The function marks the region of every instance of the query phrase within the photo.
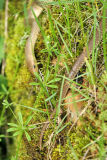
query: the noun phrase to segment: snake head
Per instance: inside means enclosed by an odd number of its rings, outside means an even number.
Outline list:
[[[34,15],[32,11],[33,10],[36,16],[36,17],[40,17],[39,16],[41,13],[43,9],[43,8],[36,4],[35,3],[32,7],[32,9],[29,9],[28,12],[28,17],[29,23],[32,23],[35,19]]]

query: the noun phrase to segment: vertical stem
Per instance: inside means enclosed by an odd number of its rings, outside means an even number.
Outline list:
[[[106,37],[104,36],[106,36],[105,32],[106,34],[106,26],[107,28],[106,24],[106,20],[107,16],[106,18],[107,14],[106,3],[105,1],[103,4],[103,27],[102,25],[103,29],[103,50],[104,56],[105,68],[107,71],[107,54],[106,41]]]

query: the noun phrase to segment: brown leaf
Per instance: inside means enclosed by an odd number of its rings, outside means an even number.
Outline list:
[[[70,113],[72,114],[70,115],[72,116],[68,117],[68,120],[72,118],[71,117],[72,117],[73,122],[77,120],[77,118],[79,115],[82,109],[83,105],[83,101],[78,101],[83,97],[79,94],[75,94],[75,95],[70,92],[67,94],[65,101],[64,102],[65,104],[66,102],[65,107],[67,110],[68,115]]]

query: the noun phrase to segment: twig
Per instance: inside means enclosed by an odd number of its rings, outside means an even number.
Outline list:
[[[82,160],[86,160],[86,157],[90,149],[88,148],[85,153]]]
[[[5,40],[4,46],[4,50],[6,50],[6,42],[8,35],[8,6],[9,0],[6,0],[5,7],[5,28],[4,32]],[[4,75],[6,62],[5,63],[5,59],[3,59],[2,64],[1,74]]]
[[[4,33],[6,39],[8,36],[8,6],[9,0],[6,0],[5,9],[5,32]]]
[[[8,36],[8,4],[9,0],[6,0],[5,5],[5,26],[4,35],[5,39],[4,46],[4,51],[6,48],[6,40]],[[5,125],[5,132],[6,138],[5,136],[6,144],[7,148],[6,146],[7,152],[8,155],[10,151],[9,142],[8,135],[9,137],[8,132],[6,132],[7,129],[7,125]],[[2,61],[1,74],[4,75],[5,70],[5,66],[6,62],[5,61],[5,57]],[[6,121],[7,123],[7,119],[6,117]]]

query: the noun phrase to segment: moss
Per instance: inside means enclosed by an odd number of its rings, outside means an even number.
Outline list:
[[[65,133],[65,130],[64,133],[62,131],[63,135],[64,143],[63,145],[59,144],[53,149],[52,155],[52,159],[58,160],[59,159],[67,160],[74,159],[75,159],[75,155],[79,158],[81,158],[83,154],[83,151],[82,150],[85,145],[89,143],[89,137],[85,136],[84,135],[82,128],[80,130],[78,127],[76,128],[71,132],[70,132],[69,136],[67,135],[66,135],[68,131],[68,128]]]
[[[78,159],[82,159],[80,158],[83,157],[87,150],[87,147],[86,147],[90,142],[91,141],[96,139],[100,133],[97,128],[98,127],[93,126],[91,122],[85,120],[85,124],[83,124],[80,126],[78,126],[72,130],[69,134],[69,135],[67,134],[69,130],[69,128],[64,131],[61,132],[61,135],[63,135],[63,141],[60,136],[60,134],[56,139],[56,140],[60,139],[59,140],[60,143],[55,145],[55,146],[52,150],[52,155],[51,153],[52,159],[53,160],[57,160],[61,159],[66,160],[71,160],[69,159],[75,160],[75,157],[78,157]],[[92,154],[94,154],[96,152],[96,157],[98,156],[98,150],[97,153],[96,151],[97,149],[97,145],[95,144],[91,146],[90,145],[90,150],[89,155]]]
[[[7,47],[8,53],[6,59],[6,77],[7,75],[9,89],[11,101],[15,103],[16,104],[14,108],[14,111],[16,115],[18,111],[21,110],[23,116],[24,122],[31,113],[31,110],[29,113],[29,109],[22,107],[21,105],[32,107],[37,107],[35,104],[35,99],[37,95],[36,90],[36,88],[28,84],[33,81],[34,81],[34,79],[29,72],[26,65],[25,60],[25,56],[24,51],[26,39],[26,34],[24,24],[24,18],[22,18],[22,15],[18,14],[18,15],[15,19],[15,17],[10,18],[9,21],[9,35],[7,43]],[[28,148],[26,147],[28,142],[27,143],[27,140],[21,144],[21,148],[19,152],[20,154],[21,159],[30,159],[32,158],[28,155],[26,154],[29,154],[27,150]],[[40,131],[39,133],[36,129],[30,133],[32,136],[32,140],[30,143],[30,147],[33,153],[34,150],[33,149],[38,140],[38,136],[40,135]],[[15,14],[15,10],[17,13],[17,11],[14,4],[13,6],[11,2],[10,7],[11,14]],[[34,121],[34,123],[42,121],[41,116],[35,116]],[[37,150],[35,153],[36,157],[40,157],[40,155]],[[15,140],[15,144],[17,147],[18,140]],[[21,5],[19,1],[18,6],[18,7]],[[11,24],[12,21],[12,26]]]
[[[6,65],[7,63],[6,70],[6,75],[8,80],[8,84],[9,88],[11,101],[15,103],[16,104],[14,108],[14,111],[16,115],[18,111],[21,110],[23,117],[24,122],[32,112],[28,109],[24,107],[21,106],[21,105],[30,107],[39,108],[43,107],[41,101],[42,100],[44,99],[43,89],[41,88],[38,94],[38,90],[37,87],[33,87],[28,83],[35,81],[35,80],[31,75],[27,68],[25,61],[24,48],[25,48],[26,36],[24,24],[24,20],[21,15],[16,18],[18,19],[14,19],[14,30],[10,24],[9,32],[8,45],[7,47],[9,48],[8,53],[6,59]],[[32,140],[33,141],[29,142],[24,138],[24,140],[21,144],[21,147],[19,152],[20,154],[20,160],[23,159],[32,159],[32,157],[36,157],[39,160],[43,155],[43,151],[40,155],[39,146],[39,142],[40,130],[36,129],[35,129],[28,133],[31,135]],[[46,120],[46,118],[42,116],[42,114],[35,113],[35,115],[33,118],[33,122],[34,124],[39,122],[39,123]],[[38,44],[38,48],[40,48],[41,44],[42,42],[43,44],[43,38]],[[17,147],[18,140],[15,140],[15,146]],[[14,10],[13,6],[12,9],[13,10]],[[37,99],[36,101],[35,103],[35,99]],[[38,42],[40,40],[39,38]],[[10,22],[12,21],[11,19]]]

